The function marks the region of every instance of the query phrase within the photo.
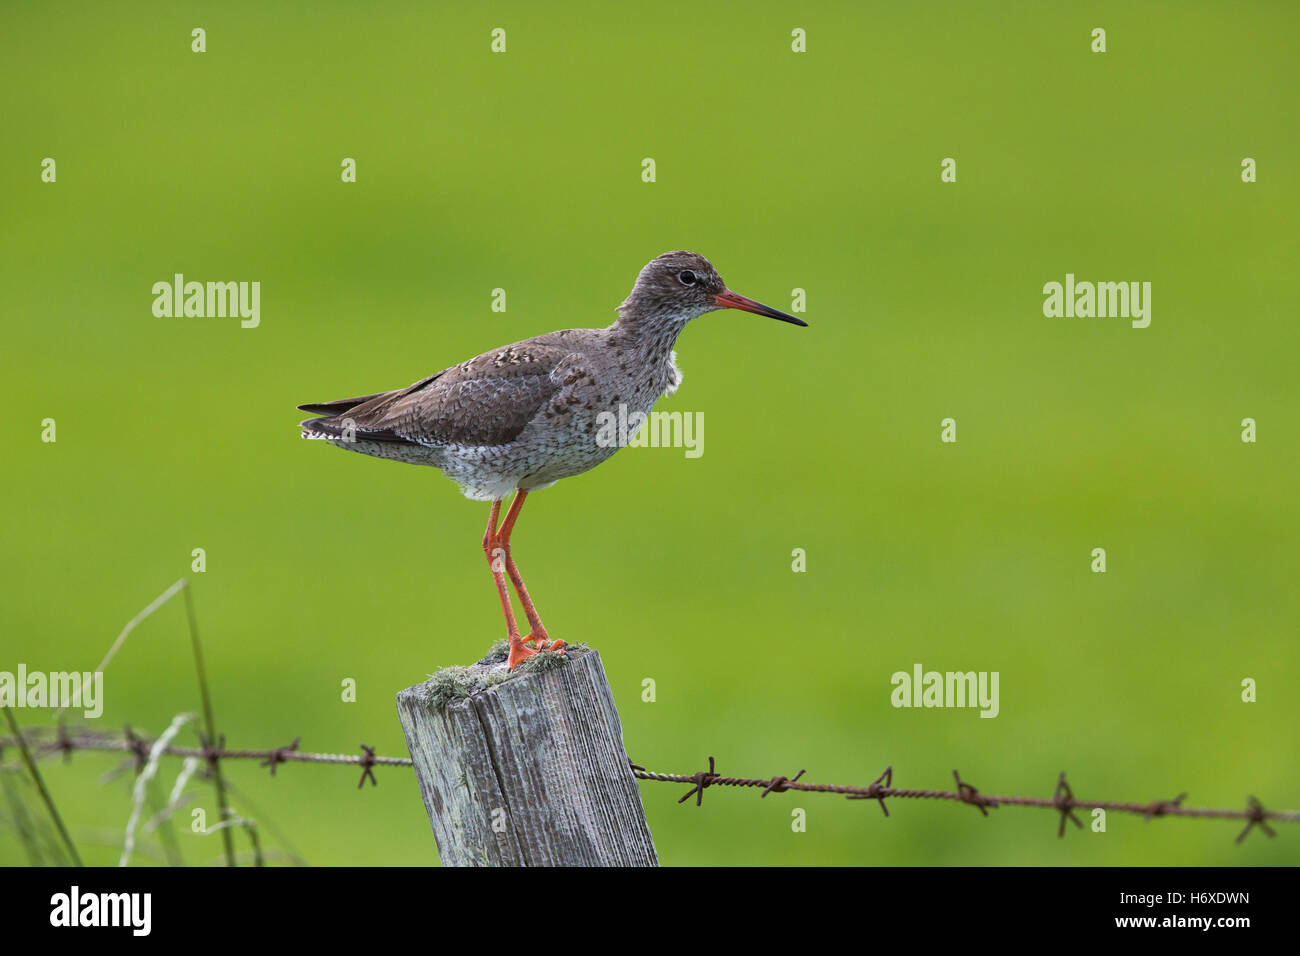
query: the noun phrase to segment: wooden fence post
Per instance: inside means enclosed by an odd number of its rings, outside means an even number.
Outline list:
[[[505,679],[506,666],[503,660],[450,669],[397,695],[398,712],[443,865],[656,866],[658,861],[635,778],[631,774],[615,704],[597,651],[571,647],[564,663]]]

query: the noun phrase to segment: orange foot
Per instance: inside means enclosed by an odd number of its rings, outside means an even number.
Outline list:
[[[533,648],[525,646],[524,642],[515,637],[510,643],[510,648],[508,660],[508,670],[513,671],[524,661],[540,652]]]
[[[566,643],[561,640],[550,641],[529,635],[521,640],[511,642],[508,664],[508,669],[512,671],[522,662],[544,650],[562,654]],[[525,642],[532,642],[536,647],[527,647]]]
[[[522,639],[526,642],[531,641],[538,650],[554,652],[563,654],[563,649],[568,645],[562,640],[552,640],[547,636],[538,637],[533,633]]]

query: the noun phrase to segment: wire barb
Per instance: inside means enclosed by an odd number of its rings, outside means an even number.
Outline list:
[[[869,786],[864,793],[854,793],[847,796],[848,800],[876,799],[886,819],[890,815],[884,799],[884,792],[892,789],[892,765],[889,765]]]
[[[715,783],[721,778],[715,771],[715,758],[711,755],[708,759],[710,768],[707,772],[701,771],[690,778],[695,785],[677,801],[680,805],[692,796],[696,796],[696,806],[702,806],[702,798],[704,790]]]
[[[71,762],[74,746],[68,734],[65,722],[61,718],[57,726],[57,748],[62,751],[64,762],[66,764]]]
[[[275,776],[276,772],[276,768],[279,763],[287,762],[287,753],[296,752],[298,749],[301,737],[297,735],[290,745],[276,748],[268,752],[266,759],[261,762],[261,766],[269,767],[271,776]]]
[[[785,792],[789,789],[788,783],[793,782],[797,782],[804,774],[806,770],[802,769],[792,778],[781,776],[773,777],[771,781],[761,794],[761,798],[765,798],[769,793],[776,792]]]
[[[957,787],[958,798],[963,802],[969,803],[978,807],[983,815],[987,818],[989,806],[996,809],[998,805],[996,800],[981,795],[977,788],[961,780],[958,771],[954,769],[953,774]]]
[[[1235,840],[1235,843],[1240,844],[1254,827],[1259,827],[1267,836],[1273,837],[1277,834],[1267,825],[1268,814],[1261,802],[1253,795],[1249,795],[1247,812],[1248,823]]]
[[[360,746],[364,753],[360,760],[363,770],[361,777],[358,783],[358,789],[362,788],[367,779],[371,780],[372,785],[377,787],[377,781],[373,773],[373,767],[377,759],[375,753],[375,749],[362,743]]]
[[[124,726],[124,733],[128,750],[133,754],[135,763],[134,771],[137,775],[144,769],[149,751],[149,745],[143,738],[136,736],[129,724]]]
[[[200,743],[200,754],[213,770],[217,767],[219,760],[225,756],[225,734],[218,735],[216,746],[212,746],[211,741],[202,731],[197,731]]]
[[[1150,804],[1144,815],[1144,820],[1148,821],[1152,818],[1162,816],[1169,812],[1173,808],[1178,808],[1187,795],[1187,792],[1183,792],[1171,801],[1156,801]]]
[[[1065,771],[1061,771],[1058,780],[1053,799],[1061,815],[1058,830],[1058,838],[1063,838],[1065,834],[1065,826],[1067,819],[1073,822],[1077,828],[1083,829],[1083,824],[1073,811],[1074,805],[1074,799],[1071,789],[1066,781]]]

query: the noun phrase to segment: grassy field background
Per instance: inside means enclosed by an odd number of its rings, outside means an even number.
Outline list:
[[[620,707],[629,754],[649,769],[694,773],[712,753],[725,773],[867,784],[889,763],[897,786],[945,787],[954,767],[985,792],[1048,795],[1063,768],[1079,796],[1243,807],[1249,792],[1276,808],[1300,806],[1297,384],[1297,9],[1293,4],[883,5],[520,4],[12,4],[0,11],[4,309],[0,670],[88,670],[131,616],[208,553],[194,587],[220,728],[233,746],[356,752],[360,741],[405,756],[393,695],[441,665],[474,661],[504,629],[478,545],[487,511],[436,474],[299,441],[295,404],[397,387],[493,347],[557,328],[607,325],[646,260],[676,247],[709,255],[733,289],[787,310],[794,287],[807,289],[807,330],[727,311],[699,319],[677,342],[684,386],[658,408],[705,413],[705,454],[638,448],[530,500],[515,537],[516,555],[552,634],[599,647]],[[896,802],[887,821],[874,804],[814,796],[712,791],[701,809],[676,805],[679,788],[643,783],[641,793],[664,864],[1215,864],[1296,862],[1300,831],[1233,844],[1234,823],[1109,817],[1107,832],[1056,835],[1052,813]],[[311,864],[431,864],[437,855],[412,775],[394,768],[359,792],[354,771],[293,764],[272,778],[252,763],[227,767],[273,846],[272,823]],[[145,622],[108,671],[102,727],[157,731],[199,705],[180,602]],[[48,781],[89,862],[112,863],[129,811],[129,776],[102,784],[112,756],[45,762]],[[925,668],[1000,672],[1001,715],[890,707],[891,673]],[[1152,323],[1043,317],[1041,286],[1071,272],[1080,279],[1152,282]],[[261,281],[261,323],[153,316],[151,286],[179,272],[194,280]],[[189,863],[217,860],[219,839],[183,833]],[[24,863],[22,844],[2,829],[0,864]],[[507,29],[507,53],[489,52],[492,28]],[[1258,183],[1241,182],[1242,158],[1258,160]],[[358,182],[340,182],[342,158],[357,159]],[[958,182],[940,182],[942,158],[957,159]],[[957,420],[957,444],[939,442],[944,417]],[[1094,547],[1107,549],[1107,574],[1089,571]],[[1092,28],[1107,29],[1107,53],[1090,52]],[[192,28],[207,30],[207,53],[190,52]],[[42,158],[57,160],[57,183],[40,182]],[[1258,443],[1240,441],[1244,417],[1258,421]],[[807,833],[791,832],[792,808],[807,810]],[[1258,702],[1241,702],[1242,679],[1258,681]],[[57,443],[40,441],[42,419],[57,420]],[[807,30],[807,53],[791,52],[793,28]],[[642,158],[656,159],[657,182],[641,182]],[[508,290],[508,312],[489,309],[496,287]],[[807,572],[791,572],[792,549],[806,549]],[[357,681],[357,702],[340,701],[343,679]]]

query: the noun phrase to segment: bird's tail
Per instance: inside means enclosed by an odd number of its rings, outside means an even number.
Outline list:
[[[323,417],[304,420],[301,424],[303,438],[312,439],[336,439],[345,437],[344,431],[347,426],[347,413],[383,393],[321,403],[308,403],[297,406],[299,410],[307,411]],[[356,430],[354,424],[352,431]]]
[[[303,439],[307,439],[336,440],[344,437],[344,419],[337,417],[321,417],[304,420],[300,424]]]

